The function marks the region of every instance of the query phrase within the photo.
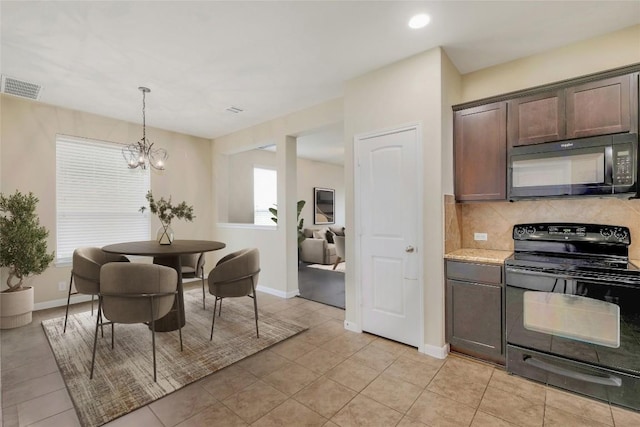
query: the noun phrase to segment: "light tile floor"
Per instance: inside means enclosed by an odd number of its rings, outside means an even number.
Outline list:
[[[161,427],[176,426],[405,426],[470,426],[474,427],[527,426],[640,426],[640,414],[581,397],[506,374],[503,369],[455,355],[439,360],[418,353],[416,349],[371,335],[353,333],[343,329],[344,311],[298,298],[285,300],[264,294],[258,294],[260,309],[309,326],[308,331],[220,371],[108,424],[112,427],[129,426]],[[35,312],[32,325],[2,332],[0,337],[2,372],[2,413],[5,427],[24,426],[68,427],[79,425],[74,409],[40,324],[43,319],[64,315],[64,307]],[[73,312],[88,310],[87,303],[72,307]]]

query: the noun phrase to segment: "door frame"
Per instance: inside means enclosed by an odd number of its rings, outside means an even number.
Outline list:
[[[354,231],[355,259],[354,266],[355,290],[355,317],[357,324],[345,321],[345,328],[355,332],[362,332],[362,317],[363,313],[362,304],[363,285],[362,280],[362,246],[361,241],[363,232],[360,218],[362,214],[361,184],[360,172],[361,144],[367,140],[389,134],[412,130],[416,131],[416,165],[417,183],[416,187],[418,212],[417,231],[417,250],[418,254],[417,279],[419,290],[419,326],[418,324],[419,342],[418,352],[424,353],[425,348],[424,337],[424,321],[425,317],[424,308],[424,257],[420,254],[424,253],[424,231],[423,208],[424,193],[423,172],[423,135],[421,123],[416,122],[402,125],[354,135],[353,139],[354,153],[353,161],[354,175]]]

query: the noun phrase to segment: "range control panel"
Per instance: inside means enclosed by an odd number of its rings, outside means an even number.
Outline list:
[[[519,224],[514,226],[513,231],[513,240],[568,241],[574,242],[581,241],[596,243],[612,243],[630,245],[631,242],[629,228],[622,226],[591,224],[563,223],[535,223],[531,224]]]

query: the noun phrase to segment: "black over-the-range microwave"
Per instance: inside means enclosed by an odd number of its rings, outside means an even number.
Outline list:
[[[626,133],[531,145],[512,147],[508,157],[508,200],[515,200],[527,198],[589,195],[622,195],[637,196],[638,187],[638,133]]]

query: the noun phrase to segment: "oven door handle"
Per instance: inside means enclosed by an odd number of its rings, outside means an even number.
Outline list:
[[[575,276],[573,276],[557,273],[551,273],[540,271],[535,271],[526,269],[510,267],[506,267],[506,272],[528,275],[547,277],[562,279],[566,279],[568,280],[575,279]]]
[[[523,360],[525,363],[534,367],[556,374],[574,379],[591,383],[609,386],[621,387],[622,383],[622,379],[614,376],[608,376],[604,377],[576,372],[570,370],[535,358],[528,355],[524,355]]]

